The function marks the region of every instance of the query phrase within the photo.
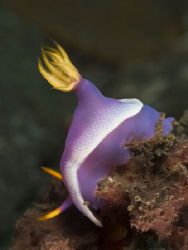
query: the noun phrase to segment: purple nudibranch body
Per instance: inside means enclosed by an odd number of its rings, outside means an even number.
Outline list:
[[[58,44],[56,49],[51,49],[43,52],[43,59],[47,69],[44,68],[40,61],[39,65],[39,69],[42,74],[55,88],[65,91],[73,91],[76,95],[78,100],[78,104],[73,116],[72,122],[68,134],[65,144],[65,147],[60,164],[60,169],[63,176],[63,181],[68,190],[69,196],[65,202],[61,205],[60,209],[63,210],[68,207],[73,203],[80,211],[98,226],[102,226],[101,222],[93,213],[89,207],[96,209],[100,207],[102,203],[96,196],[97,183],[106,176],[108,176],[113,166],[125,164],[128,162],[131,156],[129,150],[125,145],[133,139],[147,139],[151,138],[155,135],[156,125],[160,118],[160,113],[153,108],[143,104],[139,99],[122,99],[118,100],[104,96],[93,83],[81,77],[77,69],[73,66],[64,50]],[[173,118],[166,118],[162,121],[163,131],[163,135],[167,135],[172,129]],[[89,202],[89,206],[85,204],[85,200]]]

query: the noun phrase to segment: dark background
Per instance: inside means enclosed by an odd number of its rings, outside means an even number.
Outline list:
[[[72,113],[76,105],[76,100],[72,94],[64,94],[51,89],[38,73],[37,66],[37,59],[43,44],[49,44],[51,37],[62,44],[83,76],[94,82],[107,95],[117,98],[128,98],[135,97],[174,117],[179,118],[188,105],[188,4],[182,0],[98,0],[94,1],[82,0],[10,0],[4,1],[0,0],[0,7],[0,249],[7,249],[12,241],[15,222],[35,200],[40,190],[46,187],[48,179],[40,172],[40,166],[45,165],[58,169],[59,160],[64,146],[64,141],[71,118]]]

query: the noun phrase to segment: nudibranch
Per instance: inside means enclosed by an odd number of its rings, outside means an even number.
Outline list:
[[[129,149],[124,145],[134,139],[148,139],[154,136],[156,131],[156,125],[160,118],[161,113],[137,99],[115,99],[104,96],[95,85],[88,80],[84,79],[72,63],[64,50],[58,43],[53,48],[47,48],[42,50],[42,60],[39,59],[38,69],[42,75],[55,89],[66,92],[70,91],[74,92],[78,100],[78,104],[73,116],[72,122],[65,143],[65,148],[60,163],[60,168],[61,174],[44,167],[44,170],[64,182],[69,194],[68,198],[63,202],[61,206],[41,218],[42,220],[56,216],[73,204],[86,216],[98,226],[102,226],[101,222],[94,214],[92,210],[99,209],[102,203],[95,195],[98,182],[109,174],[113,166],[121,165],[127,163],[131,157]],[[173,118],[164,118],[162,122],[163,135],[167,135],[172,129]]]

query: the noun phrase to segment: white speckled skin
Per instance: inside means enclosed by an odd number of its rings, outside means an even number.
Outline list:
[[[85,215],[98,226],[102,226],[101,222],[93,215],[88,206],[84,205],[84,198],[82,195],[78,179],[78,171],[83,163],[94,150],[98,147],[100,143],[122,123],[126,120],[134,116],[140,112],[143,106],[142,102],[136,99],[131,99],[117,100],[110,98],[104,97],[92,83],[84,79],[83,78],[75,91],[79,101],[78,106],[74,114],[71,126],[66,141],[64,153],[61,160],[61,170],[64,177],[65,184],[67,187],[70,195],[75,206]]]

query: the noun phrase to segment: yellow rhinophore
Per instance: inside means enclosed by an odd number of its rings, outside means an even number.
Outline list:
[[[61,208],[56,208],[56,209],[50,212],[45,215],[41,216],[42,217],[38,218],[39,221],[43,221],[53,218],[57,216],[62,212]]]
[[[63,181],[63,177],[59,172],[55,171],[54,170],[47,167],[41,167],[43,171],[56,178],[61,181]]]
[[[50,219],[55,217],[59,215],[62,211],[60,207],[58,208],[57,208],[50,212],[45,215],[44,215],[37,219],[40,221],[42,221]],[[61,181],[63,181],[63,176],[58,172],[54,170],[47,167],[43,167],[45,166],[41,167],[43,171],[47,173]]]
[[[53,48],[42,49],[42,60],[39,59],[38,63],[38,67],[39,71],[42,75],[54,88],[59,90],[65,92],[71,91],[75,86],[81,80],[81,76],[76,68],[71,62],[67,54],[64,50],[59,44],[55,43],[56,46]]]

